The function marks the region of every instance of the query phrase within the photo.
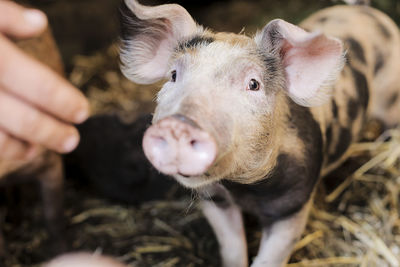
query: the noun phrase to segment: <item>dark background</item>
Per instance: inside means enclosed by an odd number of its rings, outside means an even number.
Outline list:
[[[25,1],[44,10],[48,14],[54,33],[62,52],[66,65],[70,67],[72,57],[77,54],[89,54],[94,51],[108,46],[112,42],[118,39],[119,30],[118,23],[118,8],[121,0],[38,0],[36,1]],[[197,1],[185,0],[171,1],[149,0],[140,0],[141,3],[151,5],[176,2],[184,6],[200,24],[218,31],[229,31],[238,32],[244,28],[247,33],[252,33],[263,26],[270,20],[279,17],[293,23],[297,23],[316,10],[335,4],[341,4],[341,1],[329,0],[224,0],[213,1],[209,0]],[[372,0],[372,5],[383,11],[390,16],[399,24],[400,20],[400,0]]]

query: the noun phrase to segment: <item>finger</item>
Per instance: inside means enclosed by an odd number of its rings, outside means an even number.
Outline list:
[[[0,33],[17,37],[31,37],[37,35],[45,29],[47,25],[47,19],[44,13],[38,10],[32,9],[27,9],[17,4],[10,1],[0,0]]]
[[[28,157],[29,157],[30,147],[28,144],[14,138],[4,132],[4,131],[0,130],[0,160],[3,161],[7,161],[22,160]]]
[[[8,132],[12,135],[27,142],[35,144],[40,144],[49,149],[62,153],[66,153],[72,151],[77,145],[79,141],[79,135],[76,129],[72,126],[61,122],[23,102],[17,98],[8,94],[0,89],[0,128]]]
[[[33,104],[39,107],[44,111],[49,113],[67,122],[80,123],[88,117],[89,113],[89,106],[87,100],[81,92],[46,66],[43,65],[26,55],[16,48],[11,42],[0,36],[0,86],[4,89]]]

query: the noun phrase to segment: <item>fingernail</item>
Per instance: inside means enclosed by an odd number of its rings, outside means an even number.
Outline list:
[[[80,123],[84,121],[88,118],[89,114],[89,112],[85,109],[86,110],[82,110],[78,112],[75,116],[75,121],[76,123]]]
[[[38,10],[32,9],[28,9],[30,10],[26,10],[24,14],[24,17],[27,23],[31,24],[29,25],[35,27],[40,28],[45,26],[47,22],[47,19],[44,13]]]
[[[79,142],[79,136],[74,135],[67,138],[67,139],[64,143],[63,147],[64,151],[64,153],[68,153],[74,150],[77,146]]]

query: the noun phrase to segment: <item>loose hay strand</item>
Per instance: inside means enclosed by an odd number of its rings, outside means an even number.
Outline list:
[[[307,235],[296,244],[293,250],[294,251],[296,251],[306,246],[310,243],[314,241],[316,239],[322,238],[324,234],[323,231],[319,230],[320,231],[314,231],[316,232]]]
[[[338,218],[336,223],[354,235],[369,247],[382,256],[393,266],[399,266],[399,261],[393,253],[389,249],[383,241],[373,232],[361,226],[345,217],[342,216]]]
[[[363,260],[358,258],[352,257],[332,257],[330,258],[319,259],[309,260],[305,260],[300,262],[288,264],[287,266],[290,267],[317,267],[322,266],[320,267],[332,266],[342,264],[360,264]]]

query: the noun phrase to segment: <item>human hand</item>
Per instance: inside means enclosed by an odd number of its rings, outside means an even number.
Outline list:
[[[75,149],[79,141],[79,133],[72,124],[82,122],[89,116],[88,103],[82,93],[50,69],[25,54],[14,45],[7,37],[18,38],[26,38],[36,36],[45,30],[47,26],[47,17],[39,10],[27,9],[7,0],[0,0],[0,160],[8,160],[29,159],[35,156],[42,146],[60,153],[67,153]]]

